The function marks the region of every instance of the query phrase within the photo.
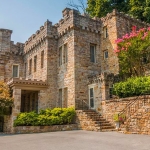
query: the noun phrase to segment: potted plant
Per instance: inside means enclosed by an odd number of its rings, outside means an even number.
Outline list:
[[[113,115],[113,120],[115,121],[116,129],[120,129],[119,128],[120,123],[124,123],[125,119],[125,114],[119,114],[117,113]]]

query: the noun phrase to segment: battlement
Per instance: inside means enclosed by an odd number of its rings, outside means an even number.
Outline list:
[[[71,28],[75,29],[88,30],[86,31],[91,32],[100,33],[100,29],[101,25],[100,21],[99,21],[96,19],[95,18],[93,19],[88,16],[84,14],[83,15],[79,13],[80,12],[74,9],[66,8],[62,11],[63,17],[63,18],[58,21],[60,22],[56,24],[53,26],[57,27],[58,35],[60,37],[64,35],[65,34],[70,31]]]
[[[141,24],[145,26],[150,26],[150,24],[149,24],[145,22],[143,22],[139,19],[134,18],[131,16],[122,12],[118,12],[115,8],[113,11],[114,12],[109,13],[104,17],[98,19],[101,20],[103,22],[104,22],[110,19],[114,16],[118,16],[127,19],[125,20],[129,20],[131,22],[135,22],[139,24]]]
[[[43,34],[44,30],[46,33],[46,30],[52,26],[52,21],[51,23],[48,19],[44,24],[45,25],[43,25],[39,28],[40,29],[36,31],[35,34],[32,34],[25,43],[25,46],[32,42],[32,40],[36,39],[40,34]]]
[[[12,30],[0,28],[0,32],[8,34],[9,33],[11,35],[13,31]]]

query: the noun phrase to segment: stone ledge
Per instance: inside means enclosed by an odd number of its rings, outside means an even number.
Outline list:
[[[76,124],[69,124],[67,125],[62,125],[46,126],[22,126],[14,127],[14,132],[12,132],[18,134],[33,133],[37,133],[48,132],[63,131],[78,130],[78,125]]]

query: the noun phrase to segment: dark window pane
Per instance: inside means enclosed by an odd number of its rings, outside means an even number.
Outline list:
[[[90,48],[90,58],[91,62],[95,62],[95,46],[91,45]]]

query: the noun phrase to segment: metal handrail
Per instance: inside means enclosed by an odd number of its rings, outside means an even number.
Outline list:
[[[139,99],[140,96],[142,96],[142,95],[137,96],[135,100],[131,102],[129,102],[129,104],[127,104],[127,106],[118,114],[118,118],[119,118],[119,116],[121,116],[121,114],[125,113],[125,112],[132,111],[130,110],[132,106],[134,106],[135,103],[137,104],[135,105],[135,107],[138,106],[138,108],[134,111],[134,113],[139,109],[139,105],[140,103],[139,103],[140,100],[142,100],[142,103],[144,101],[144,105],[145,105],[145,97],[146,95],[144,95],[144,99],[143,100],[142,99]],[[130,115],[128,117],[126,116],[125,120],[128,120],[127,123],[128,123],[130,118],[131,118],[131,115]],[[136,103],[137,101],[138,103]],[[130,113],[129,113],[130,114]]]

